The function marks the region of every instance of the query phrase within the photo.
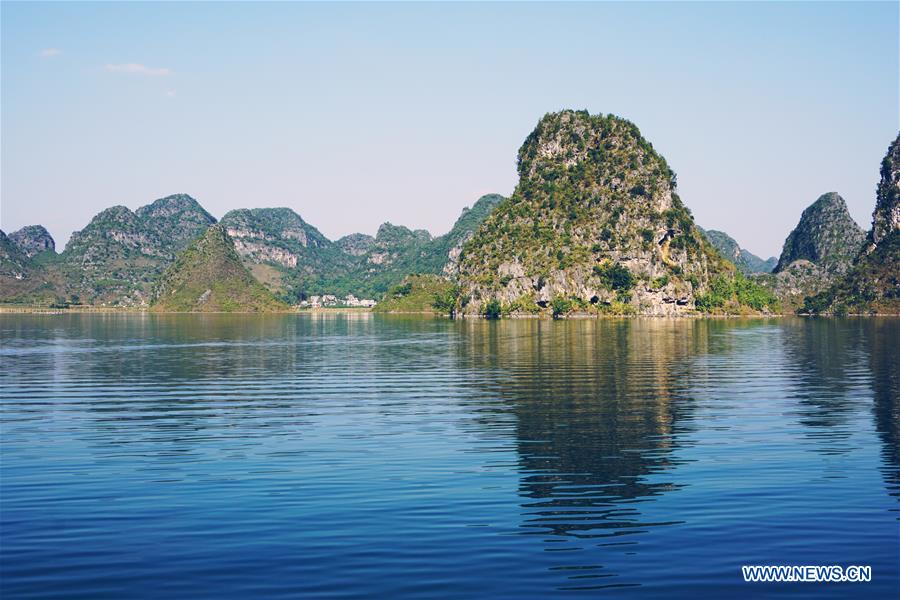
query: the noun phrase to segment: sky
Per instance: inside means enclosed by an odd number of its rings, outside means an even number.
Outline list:
[[[899,129],[898,3],[427,3],[1,3],[0,129],[0,229],[9,232],[36,222],[47,226],[59,247],[100,210],[121,203],[133,209],[172,193],[189,193],[218,218],[234,208],[289,206],[332,239],[354,232],[373,233],[385,221],[445,234],[462,209],[487,192],[510,194],[516,186],[516,151],[544,113],[569,108],[621,115],[633,121],[678,174],[679,193],[701,226],[729,232],[745,248],[764,257],[776,255],[805,207],[826,191],[840,192],[860,226],[870,228],[880,161]]]

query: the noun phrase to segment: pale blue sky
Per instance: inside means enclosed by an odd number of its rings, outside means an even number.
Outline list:
[[[827,190],[842,193],[860,225],[869,228],[880,159],[898,130],[898,3],[303,4],[295,3],[50,4],[2,2],[2,196],[0,227],[6,232],[40,222],[62,243],[101,209],[118,203],[134,208],[171,193],[189,192],[217,217],[237,207],[290,206],[331,238],[358,231],[372,234],[383,220],[443,234],[463,208],[485,192],[511,193],[516,183],[515,158],[518,147],[543,113],[567,107],[620,115],[633,120],[678,173],[680,193],[701,226],[728,231],[745,247],[762,256],[776,255],[803,208]]]

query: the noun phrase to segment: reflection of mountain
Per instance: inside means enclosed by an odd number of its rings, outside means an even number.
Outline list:
[[[638,502],[674,488],[664,475],[672,468],[677,432],[691,410],[691,401],[683,396],[685,359],[706,351],[709,329],[717,323],[661,320],[604,320],[568,322],[521,322],[503,329],[482,323],[471,324],[486,330],[468,337],[468,360],[489,362],[481,366],[505,374],[506,379],[494,382],[493,393],[499,394],[514,416],[521,475],[520,494],[523,498],[524,525],[537,533],[582,538],[599,538],[640,531],[655,524],[643,520]]]
[[[372,315],[269,315],[250,318],[245,315],[64,315],[65,325],[49,332],[54,337],[45,341],[54,348],[24,362],[33,372],[54,372],[60,382],[95,382],[89,396],[79,391],[53,396],[59,408],[77,407],[95,420],[93,427],[106,432],[105,445],[156,443],[169,440],[173,452],[195,454],[207,439],[208,432],[222,426],[222,422],[241,422],[246,436],[260,439],[289,432],[294,436],[309,420],[310,379],[315,380],[323,371],[345,362],[347,336],[365,336],[371,329]],[[15,377],[18,361],[9,361],[7,376]],[[21,373],[21,381],[28,382],[29,373]]]
[[[871,336],[872,344],[869,354],[869,359],[874,390],[874,412],[876,429],[883,442],[883,452],[884,462],[882,466],[889,494],[900,499],[900,357],[897,353],[896,342],[900,337],[900,322],[894,319],[874,319],[865,323],[866,327],[872,329]]]
[[[787,369],[796,375],[788,391],[798,402],[799,422],[807,428],[805,434],[814,441],[817,449],[826,454],[844,453],[852,449],[851,439],[855,431],[853,420],[860,407],[861,392],[867,389],[869,373],[865,360],[865,333],[862,320],[824,320],[796,319],[784,322],[783,350]]]
[[[799,422],[806,427],[805,433],[815,444],[816,449],[824,454],[848,453],[858,448],[858,442],[854,440],[859,428],[859,415],[872,403],[876,428],[883,442],[884,470],[889,493],[900,498],[900,373],[900,359],[894,346],[900,337],[900,322],[894,319],[854,319],[799,319],[783,322],[785,368],[797,376],[791,393],[797,400],[800,413]]]

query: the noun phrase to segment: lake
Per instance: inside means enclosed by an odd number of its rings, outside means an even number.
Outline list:
[[[689,320],[451,320],[356,313],[255,316],[118,314],[0,315],[2,426],[0,442],[0,588],[4,598],[184,598],[291,597],[340,598],[823,597],[898,597],[900,588],[900,318]],[[741,565],[871,565],[870,583],[743,583]]]

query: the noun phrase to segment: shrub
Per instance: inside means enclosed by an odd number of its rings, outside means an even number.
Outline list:
[[[557,296],[551,301],[551,306],[553,317],[556,318],[571,311],[572,307],[572,302],[564,297],[562,296]]]
[[[409,295],[412,290],[412,284],[409,282],[401,284],[395,285],[389,292],[390,296],[398,298],[403,297]]]
[[[488,319],[496,319],[500,318],[501,312],[501,306],[500,302],[496,299],[492,299],[485,305],[484,309],[483,316]]]
[[[433,308],[443,313],[453,315],[455,312],[460,291],[459,287],[454,285],[445,290],[434,293],[434,299],[432,303]]]
[[[604,285],[612,290],[621,291],[629,291],[635,286],[635,278],[628,268],[616,263],[608,265],[595,265],[593,268],[593,273],[600,278]]]
[[[696,296],[695,304],[698,310],[708,312],[726,305],[726,303],[733,302],[743,306],[747,306],[759,312],[767,308],[774,309],[777,305],[777,299],[771,292],[757,283],[738,273],[733,277],[719,276],[711,282],[709,293]]]
[[[832,294],[827,291],[813,296],[808,296],[804,298],[804,306],[798,311],[803,314],[818,314],[827,310],[831,305],[834,299]]]

